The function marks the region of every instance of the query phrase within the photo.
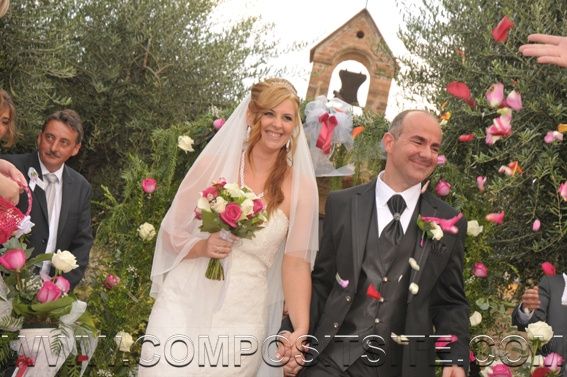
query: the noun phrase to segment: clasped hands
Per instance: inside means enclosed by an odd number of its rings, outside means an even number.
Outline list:
[[[279,335],[284,337],[285,341],[281,342],[278,348],[277,357],[284,363],[283,367],[284,375],[286,377],[292,377],[297,375],[303,367],[304,363],[304,355],[302,351],[307,340],[305,332],[296,331],[292,333],[288,331],[282,331]]]
[[[531,312],[539,308],[540,306],[539,291],[538,286],[534,286],[536,287],[526,289],[522,296],[521,303],[521,309],[525,311],[526,309]]]

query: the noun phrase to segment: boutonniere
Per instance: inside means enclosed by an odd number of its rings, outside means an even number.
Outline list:
[[[420,244],[423,248],[425,238],[426,236],[434,240],[440,240],[444,236],[444,232],[452,234],[458,234],[458,229],[456,225],[455,225],[463,216],[462,212],[453,217],[449,219],[445,219],[434,217],[428,217],[419,215],[417,220],[417,224],[422,232],[422,236]]]
[[[31,191],[34,191],[36,185],[43,189],[45,189],[45,185],[43,181],[39,178],[39,174],[38,173],[34,167],[30,167],[28,171],[29,183],[28,185]]]

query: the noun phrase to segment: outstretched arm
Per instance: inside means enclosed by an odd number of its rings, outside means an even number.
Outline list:
[[[525,56],[537,57],[537,62],[544,64],[553,64],[558,66],[567,68],[567,37],[544,34],[532,34],[528,36],[528,42],[535,42],[520,46],[519,51]]]

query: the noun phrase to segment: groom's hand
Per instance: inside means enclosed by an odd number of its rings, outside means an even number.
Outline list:
[[[454,365],[452,366],[448,366],[443,368],[443,370],[442,377],[466,377],[465,372],[463,368],[459,366]]]

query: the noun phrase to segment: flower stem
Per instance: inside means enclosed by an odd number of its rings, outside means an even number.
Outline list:
[[[207,279],[214,280],[224,280],[224,271],[219,259],[210,258],[205,275]]]

